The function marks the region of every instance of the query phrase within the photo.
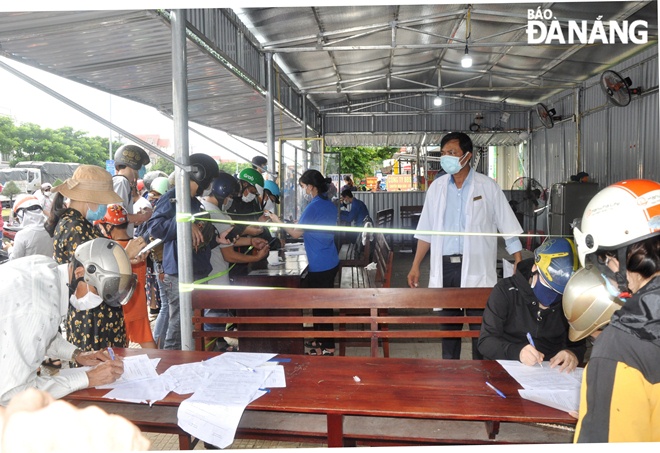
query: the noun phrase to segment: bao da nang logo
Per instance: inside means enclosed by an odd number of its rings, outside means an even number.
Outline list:
[[[622,43],[645,44],[648,40],[648,21],[637,20],[630,23],[626,21],[603,21],[602,16],[598,16],[594,21],[583,20],[579,21],[571,20],[564,21],[564,25],[555,17],[550,9],[542,10],[540,6],[536,9],[527,9],[528,15],[527,35],[529,44],[572,44],[576,43],[585,44],[607,44]]]

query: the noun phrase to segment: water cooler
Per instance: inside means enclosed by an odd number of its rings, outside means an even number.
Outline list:
[[[550,200],[549,223],[549,235],[555,235],[572,236],[572,232],[571,223],[577,218],[581,218],[588,203],[599,190],[598,184],[593,182],[563,182],[551,185]]]

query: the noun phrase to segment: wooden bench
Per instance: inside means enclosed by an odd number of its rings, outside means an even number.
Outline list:
[[[334,338],[338,340],[361,340],[369,342],[371,357],[379,356],[379,341],[383,339],[407,340],[474,337],[478,337],[480,331],[472,330],[443,331],[441,324],[481,324],[481,316],[442,316],[442,311],[433,313],[432,308],[463,308],[484,309],[492,288],[398,288],[324,289],[302,288],[268,289],[255,288],[249,291],[234,289],[194,289],[192,296],[193,320],[193,335],[196,349],[204,350],[206,344],[214,338],[227,337],[239,338],[239,348],[241,338],[257,338],[274,339],[287,338],[303,340],[307,338]],[[360,309],[369,314],[358,316],[342,316],[314,317],[310,311],[314,308],[323,308],[336,310]],[[232,310],[241,309],[242,316],[228,317],[203,317],[203,309]],[[238,324],[238,331],[203,331],[203,323]],[[346,330],[320,331],[310,331],[307,326],[320,323],[346,324]],[[273,325],[272,329],[258,331],[241,329],[244,324],[258,324]],[[269,316],[249,316],[250,310],[262,310],[268,308],[273,314]],[[300,310],[298,315],[277,316],[277,311]],[[289,324],[289,330],[275,330],[280,324]],[[366,329],[362,329],[362,324],[368,325]],[[273,350],[257,352],[280,352]],[[387,325],[387,330],[380,328]]]
[[[365,264],[347,265],[340,264],[340,288],[362,288],[391,287],[391,282],[392,266],[394,254],[386,239],[384,234],[380,233],[373,234],[374,251],[371,260]],[[375,270],[370,265],[372,261],[376,266]]]
[[[389,208],[381,210],[376,213],[376,226],[380,228],[393,228],[394,212],[394,208]]]
[[[411,205],[409,206],[400,206],[399,211],[401,228],[412,230],[416,229],[418,220],[423,208],[423,205]],[[416,251],[416,240],[411,233],[402,237],[402,247],[405,247],[407,243],[410,243],[413,253]]]
[[[371,255],[371,244],[373,237],[372,233],[360,232],[354,242],[342,244],[339,252],[340,266],[339,273],[343,267],[357,266],[365,266],[370,263]],[[369,221],[362,226],[366,227],[373,226]]]
[[[374,245],[373,264],[375,264],[375,269],[364,267],[360,267],[344,268],[342,274],[341,287],[356,288],[391,288],[391,283],[392,267],[394,254],[387,241],[384,234],[377,232],[374,236]],[[339,311],[339,316],[353,316],[368,315],[369,311],[365,309],[357,309],[345,309]],[[390,353],[389,344],[389,339],[382,338],[383,356],[388,358]],[[339,355],[345,355],[347,341],[339,340]],[[378,314],[385,317],[388,313],[388,309],[380,309]],[[339,331],[347,329],[344,323],[339,323]],[[383,325],[378,327],[386,331],[388,325]]]

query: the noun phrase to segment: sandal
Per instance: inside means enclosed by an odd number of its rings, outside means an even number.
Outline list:
[[[311,349],[307,354],[307,355],[316,356],[334,356],[334,352],[330,351],[326,349]]]

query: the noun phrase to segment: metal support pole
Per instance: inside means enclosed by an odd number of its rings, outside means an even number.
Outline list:
[[[266,100],[267,122],[267,138],[268,160],[268,166],[271,171],[275,171],[275,141],[274,118],[275,80],[274,82],[273,59],[273,53],[266,53],[267,73],[267,91]]]
[[[302,130],[303,144],[303,148],[307,151],[308,149],[308,140],[306,140],[308,132],[307,127],[308,120],[307,115],[307,98],[306,94],[302,96]],[[308,155],[306,151],[303,154],[303,168],[308,168]]]
[[[186,11],[178,9],[171,12],[172,36],[172,60],[174,131],[175,159],[185,165],[189,166],[187,74],[186,27]],[[193,282],[192,259],[192,235],[191,231],[192,223],[188,222],[177,222],[177,243],[179,283],[189,284]],[[181,350],[194,350],[192,335],[192,315],[191,292],[179,290],[181,338]],[[176,183],[177,215],[191,212],[191,195],[189,174],[176,167]]]

